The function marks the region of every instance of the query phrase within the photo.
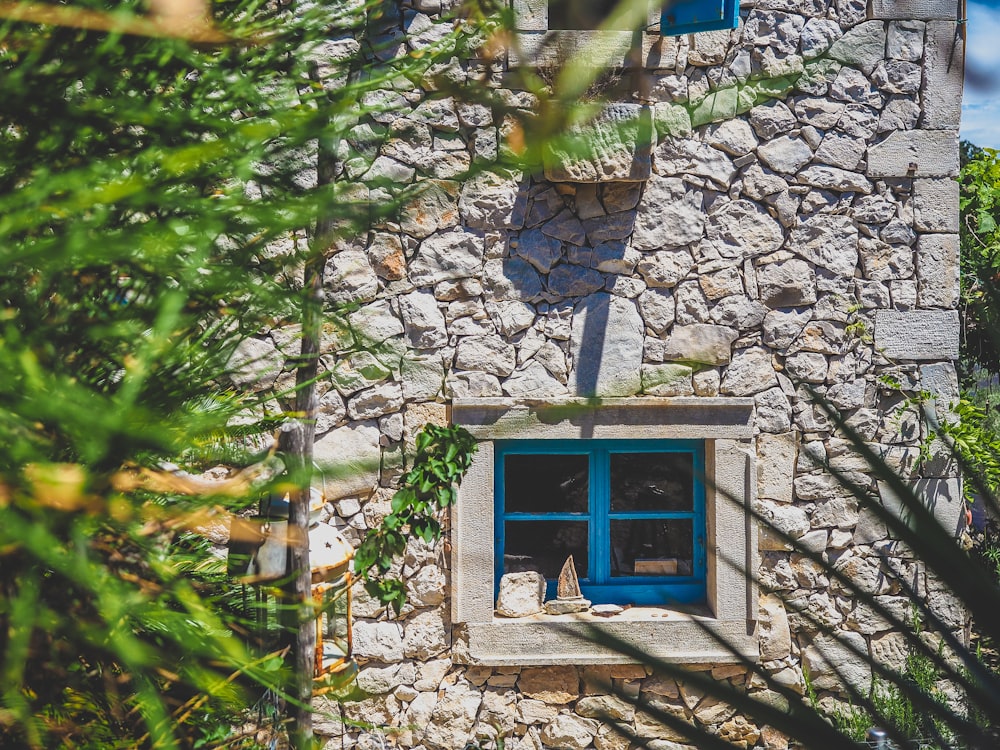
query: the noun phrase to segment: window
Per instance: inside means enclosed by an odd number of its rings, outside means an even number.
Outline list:
[[[622,663],[628,659],[593,642],[594,628],[630,642],[654,656],[678,662],[723,663],[760,658],[756,635],[757,592],[749,571],[756,569],[756,527],[746,510],[753,502],[756,483],[753,436],[754,399],[637,397],[526,403],[510,399],[456,399],[451,406],[451,421],[464,426],[481,442],[451,514],[453,659],[460,663],[502,665]],[[637,604],[608,619],[585,613],[504,618],[494,612],[498,575],[505,565],[536,564],[551,578],[572,548],[587,598],[627,601]],[[717,637],[737,645],[738,656],[719,646]],[[643,598],[646,587],[657,591],[652,600]],[[558,551],[544,559],[545,545]]]
[[[661,11],[660,31],[663,36],[672,36],[706,31],[736,28],[738,23],[738,0],[669,0]]]
[[[498,441],[495,446],[495,547],[496,551],[495,586],[504,573],[532,570],[541,572],[549,582],[548,598],[555,597],[555,581],[566,558],[572,554],[584,596],[595,603],[642,604],[683,604],[704,601],[706,584],[704,462],[702,441],[554,440]]]
[[[637,35],[632,28],[598,29],[618,5],[617,0],[511,0],[520,50],[511,50],[509,61],[511,65],[559,66],[573,54],[600,50],[600,58],[624,68],[639,67],[656,67],[659,59],[658,46],[663,38],[707,31],[737,28],[739,18],[739,0],[669,0],[665,3],[652,2],[647,5],[648,17]]]

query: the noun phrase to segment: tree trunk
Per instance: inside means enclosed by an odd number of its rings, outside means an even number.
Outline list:
[[[316,384],[320,351],[324,303],[324,275],[328,249],[334,236],[334,223],[330,217],[321,216],[318,220],[308,259],[305,264],[302,311],[302,334],[296,380],[295,418],[293,428],[281,434],[278,449],[284,453],[289,473],[297,480],[297,486],[290,496],[288,566],[291,576],[284,590],[287,609],[284,617],[286,644],[289,650],[292,672],[286,689],[293,700],[287,711],[291,747],[297,750],[313,750],[313,736],[311,703],[315,662],[316,634],[316,616],[311,591],[311,569],[308,540],[313,449],[318,398]],[[320,186],[333,183],[333,157],[321,145],[318,156],[318,169]]]

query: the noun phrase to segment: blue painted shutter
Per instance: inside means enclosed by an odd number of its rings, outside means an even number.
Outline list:
[[[736,28],[738,21],[738,0],[668,0],[661,14],[661,34],[665,36],[679,35],[704,31]]]

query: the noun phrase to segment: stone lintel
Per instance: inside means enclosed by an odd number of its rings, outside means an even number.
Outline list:
[[[900,177],[952,177],[957,175],[959,167],[958,146],[958,134],[956,130],[912,130],[893,132],[883,141],[870,147],[868,151],[867,176],[871,178]]]
[[[463,426],[479,439],[521,438],[566,439],[580,438],[677,439],[746,439],[752,437],[754,400],[749,398],[719,398],[699,397],[651,398],[617,399],[568,399],[535,403],[505,399],[456,399],[452,405],[452,421]]]
[[[537,617],[487,623],[471,623],[456,628],[455,661],[472,664],[495,665],[612,664],[635,663],[636,659],[622,654],[596,640],[604,633],[642,650],[645,654],[677,663],[739,663],[744,660],[756,662],[759,658],[759,646],[751,623],[733,621],[721,621],[708,617],[697,617],[658,608],[633,608],[615,618],[607,619],[587,614]],[[721,647],[713,634],[720,636],[737,650],[738,656]]]
[[[957,359],[959,352],[959,316],[956,310],[914,310],[908,311],[880,310],[875,313],[875,325],[874,340],[876,348],[892,359],[924,361]]]
[[[563,67],[571,60],[579,65],[600,68],[632,68],[637,66],[630,53],[634,34],[629,31],[566,31],[526,30],[517,34],[517,45],[508,49],[508,62],[511,67],[529,66],[538,67]],[[657,68],[659,64],[659,48],[661,37],[657,34],[640,32],[642,47],[641,66],[647,68]]]
[[[927,20],[938,19],[954,21],[957,17],[958,7],[956,0],[871,0],[869,18],[887,20]]]

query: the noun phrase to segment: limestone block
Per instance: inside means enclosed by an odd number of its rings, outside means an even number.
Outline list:
[[[522,670],[518,680],[518,687],[523,695],[550,704],[568,704],[576,700],[580,694],[580,684],[579,675],[575,667],[569,666],[549,666],[545,667],[528,667]]]
[[[826,133],[823,138],[814,158],[818,162],[846,170],[852,170],[856,169],[866,149],[866,143],[862,140],[839,132],[834,131]],[[814,180],[805,184],[817,184]]]
[[[403,252],[401,240],[398,235],[387,233],[374,233],[366,249],[372,269],[380,278],[390,281],[398,281],[405,278],[406,260]]]
[[[755,747],[760,736],[759,728],[748,719],[741,715],[737,715],[720,726],[718,736],[722,741],[727,742],[737,747]]]
[[[635,713],[635,707],[626,701],[612,695],[594,695],[580,698],[575,707],[575,712],[580,716],[602,720],[633,721]]]
[[[643,363],[641,373],[643,394],[666,397],[694,395],[692,380],[693,369],[688,365],[670,363],[666,364],[649,364]]]
[[[815,273],[812,267],[803,260],[790,259],[759,266],[757,270],[757,280],[761,302],[773,308],[810,305],[816,302]],[[796,317],[802,314],[792,313]]]
[[[712,322],[719,325],[738,329],[741,333],[754,331],[758,329],[768,312],[768,308],[756,300],[748,297],[740,292],[724,298],[716,303],[711,309],[709,315]]]
[[[410,236],[422,239],[440,229],[457,225],[459,218],[458,202],[459,186],[456,181],[432,180],[426,182],[416,197],[402,208],[400,214],[400,229]]]
[[[648,179],[651,173],[651,152],[655,137],[652,125],[652,109],[638,104],[618,103],[606,106],[599,115],[586,125],[571,131],[544,151],[543,162],[546,179],[555,182],[581,182],[588,183],[610,181],[636,182]]]
[[[873,188],[871,182],[861,175],[852,171],[831,166],[815,165],[802,170],[798,174],[796,179],[799,183],[826,190],[867,194],[871,193]]]
[[[817,689],[837,689],[843,683],[848,684],[862,694],[867,694],[871,686],[872,670],[867,661],[867,644],[863,636],[854,632],[838,632],[834,635],[818,634],[802,653],[803,666],[808,669],[812,683]]]
[[[793,481],[797,450],[797,434],[792,431],[780,434],[761,433],[757,439],[757,497],[773,500],[780,503],[791,503],[793,499]]]
[[[516,720],[521,723],[526,724],[540,724],[549,722],[554,719],[558,712],[558,708],[543,701],[530,698],[523,698],[517,702],[516,713]]]
[[[841,37],[843,33],[838,23],[832,20],[821,18],[810,18],[804,25],[800,38],[800,49],[803,57],[808,60],[815,58],[825,53],[836,40]]]
[[[519,367],[507,378],[502,382],[502,389],[505,394],[513,398],[552,398],[569,395],[569,391],[565,385],[550,374],[540,361],[531,360],[524,365]]]
[[[453,750],[458,747],[463,747],[468,740],[483,698],[478,690],[470,688],[461,682],[447,688],[439,698],[433,710],[429,721],[424,726],[425,730],[421,739],[426,746],[439,750]]]
[[[911,487],[916,496],[931,512],[934,518],[948,534],[957,535],[965,526],[965,503],[962,495],[960,479],[954,478],[927,478],[917,480],[911,483]],[[912,512],[907,505],[887,484],[880,482],[879,489],[884,507],[911,528],[915,528]]]
[[[540,273],[548,273],[561,257],[562,253],[562,244],[558,239],[548,236],[541,229],[535,228],[521,232],[516,241],[511,243],[512,251],[532,265]]]
[[[921,90],[922,112],[920,128],[956,130],[960,123],[965,51],[963,37],[956,32],[953,14],[948,20],[929,21],[926,26],[926,35],[923,85]]]
[[[886,34],[884,24],[880,21],[871,21],[857,25],[849,30],[839,39],[833,43],[828,52],[831,58],[845,64],[858,67],[866,74],[871,74],[877,64],[884,59],[886,44]]]
[[[959,239],[957,234],[943,234],[939,235],[924,235],[919,238],[917,245],[918,304],[922,307],[936,307],[953,308],[957,306],[959,297]]]
[[[921,20],[940,19],[955,19],[955,5],[949,0],[871,0],[872,18],[879,19],[917,19]]]
[[[760,642],[760,657],[762,661],[773,661],[785,658],[791,653],[791,638],[787,615],[781,599],[773,594],[768,594],[760,598],[760,608],[758,620],[758,635]]]
[[[484,248],[484,239],[482,234],[474,230],[456,229],[434,234],[421,243],[409,267],[410,281],[419,286],[435,284],[444,280],[478,276],[482,267]]]
[[[658,175],[684,177],[693,175],[711,180],[721,187],[728,187],[736,173],[736,169],[730,157],[719,150],[695,140],[686,138],[666,137],[657,147],[654,156],[654,170]]]
[[[706,238],[701,243],[700,252],[704,254],[710,251],[717,253],[719,257],[740,261],[772,252],[778,249],[784,240],[784,234],[780,224],[758,206],[750,201],[743,200],[722,203],[710,211],[706,228]]]
[[[389,302],[385,300],[380,300],[364,306],[347,317],[358,344],[366,348],[374,344],[380,344],[404,333],[404,328],[402,322],[393,312]],[[341,333],[337,331],[335,335]]]
[[[887,357],[898,360],[955,360],[958,356],[959,332],[959,318],[956,310],[912,310],[908,311],[880,310],[875,313],[875,325],[874,340],[876,348],[883,351]]]
[[[359,420],[372,419],[396,411],[403,406],[403,398],[401,384],[397,382],[387,382],[359,392],[350,399],[347,404],[347,414],[353,420]]]
[[[705,217],[703,206],[703,193],[690,187],[679,178],[653,175],[646,186],[643,199],[635,215],[635,229],[631,244],[633,248],[643,251],[657,250],[685,245],[700,239],[704,231]]]
[[[757,509],[761,516],[761,522],[771,527],[793,539],[797,539],[807,533],[811,529],[808,515],[804,509],[796,506],[775,503],[761,498],[757,504]]]
[[[463,182],[459,202],[459,211],[466,226],[487,229],[502,227],[516,229],[523,225],[528,191],[522,187],[519,175],[508,175],[491,171],[483,171]]]
[[[739,107],[738,88],[734,86],[723,87],[710,92],[699,100],[692,99],[694,105],[691,111],[691,124],[696,127],[707,123],[723,121],[732,119],[737,113]]]
[[[802,351],[789,356],[785,360],[785,372],[795,381],[800,381],[810,383],[823,383],[827,378],[828,365],[826,357],[822,353]]]
[[[403,649],[405,657],[424,660],[436,657],[446,652],[450,645],[450,640],[448,636],[448,627],[444,619],[442,609],[432,609],[419,612],[406,620],[404,627]]]
[[[785,135],[772,139],[759,146],[757,152],[759,157],[764,164],[776,172],[794,174],[813,158],[813,151],[807,143],[799,137]]]
[[[353,627],[353,652],[355,656],[388,664],[403,661],[403,653],[402,630],[398,623],[382,622],[356,622]]]
[[[644,291],[638,298],[638,306],[643,319],[646,326],[658,334],[662,333],[674,323],[676,305],[673,295],[669,290],[661,288],[652,288]]]
[[[749,123],[742,119],[733,119],[709,128],[708,140],[709,144],[734,156],[742,156],[750,153],[758,146],[758,141]]]
[[[914,228],[919,231],[934,232],[958,232],[959,224],[959,185],[957,181],[948,179],[914,179],[913,192]]]
[[[443,603],[445,596],[446,576],[440,567],[436,565],[425,565],[417,573],[406,580],[407,600],[416,607],[422,607],[435,606]]]
[[[911,130],[916,128],[920,112],[920,106],[911,97],[890,96],[878,118],[877,132],[881,134],[898,130]]]
[[[567,208],[542,226],[541,231],[546,235],[566,243],[577,245],[583,245],[586,239],[585,230],[577,216]]]
[[[353,494],[370,492],[378,482],[381,454],[379,429],[375,422],[363,422],[358,424],[336,428],[328,432],[316,441],[314,448],[315,462],[325,471],[327,498],[331,500]]]
[[[488,299],[532,301],[541,296],[543,289],[542,281],[537,271],[528,263],[520,258],[500,259],[487,260],[482,269],[484,290]]]
[[[722,326],[695,323],[688,325],[675,325],[665,343],[663,354],[665,360],[670,361],[693,362],[714,365],[728,364],[731,359],[731,348],[739,333],[734,329]]]
[[[462,369],[479,371],[501,376],[511,375],[516,363],[515,349],[500,336],[491,334],[487,335],[466,337],[461,339],[456,349],[455,366]]]
[[[516,618],[536,614],[542,611],[546,585],[543,575],[534,571],[525,571],[516,573],[507,573],[501,577],[498,597],[496,605],[496,612],[499,616]]]
[[[241,341],[233,352],[226,365],[230,379],[235,386],[256,391],[265,390],[273,386],[282,370],[285,358],[270,340],[247,338]]]
[[[914,259],[912,250],[905,244],[891,244],[870,238],[861,238],[859,242],[860,260],[865,277],[870,280],[882,282],[894,279],[904,279],[912,276],[914,268]]]
[[[881,108],[883,101],[882,96],[876,89],[867,76],[854,68],[844,67],[837,74],[830,86],[829,95],[831,99],[843,102],[857,102],[877,110]]]
[[[735,708],[711,696],[706,696],[695,705],[692,709],[695,719],[703,724],[712,725],[717,725],[726,722],[731,719],[736,712]]]
[[[958,171],[957,131],[921,129],[893,132],[883,141],[868,148],[867,176],[873,178],[898,177],[954,177]]]
[[[776,99],[767,103],[755,107],[749,111],[749,120],[750,124],[761,139],[767,141],[796,127],[797,121],[795,116],[784,102]]]
[[[629,738],[616,730],[611,726],[606,724],[601,726],[595,737],[594,744],[596,750],[628,750],[630,745]]]
[[[413,348],[422,349],[438,348],[447,344],[448,339],[443,316],[432,293],[428,292],[414,292],[399,297],[400,312],[408,342]]]
[[[776,309],[768,312],[763,321],[762,340],[764,344],[780,351],[787,349],[802,331],[812,314],[810,310]],[[776,289],[773,284],[768,287],[768,292],[764,293],[765,288],[761,281],[761,273],[758,272],[758,282],[761,286],[761,295],[763,299],[773,298]],[[782,281],[784,288],[790,288],[792,278]],[[814,294],[812,301],[803,302],[803,304],[811,304],[816,301]],[[808,277],[798,276],[800,280]]]
[[[786,431],[791,427],[792,410],[787,398],[780,387],[776,386],[755,394],[756,423],[760,428],[762,432],[779,433]]]
[[[560,714],[542,729],[541,738],[545,745],[560,750],[583,750],[591,745],[599,725],[595,721],[574,716],[570,714]]]
[[[804,219],[792,230],[787,247],[810,262],[841,276],[852,277],[858,261],[858,230],[851,217],[825,214],[817,214]]]
[[[581,300],[574,309],[570,345],[572,365],[568,386],[573,395],[606,397],[634,395],[641,389],[640,370],[643,348],[643,321],[633,301],[604,293],[596,293]]]
[[[859,517],[858,504],[856,498],[834,495],[822,499],[818,501],[810,516],[811,524],[814,528],[833,528],[850,529],[856,525]]]

